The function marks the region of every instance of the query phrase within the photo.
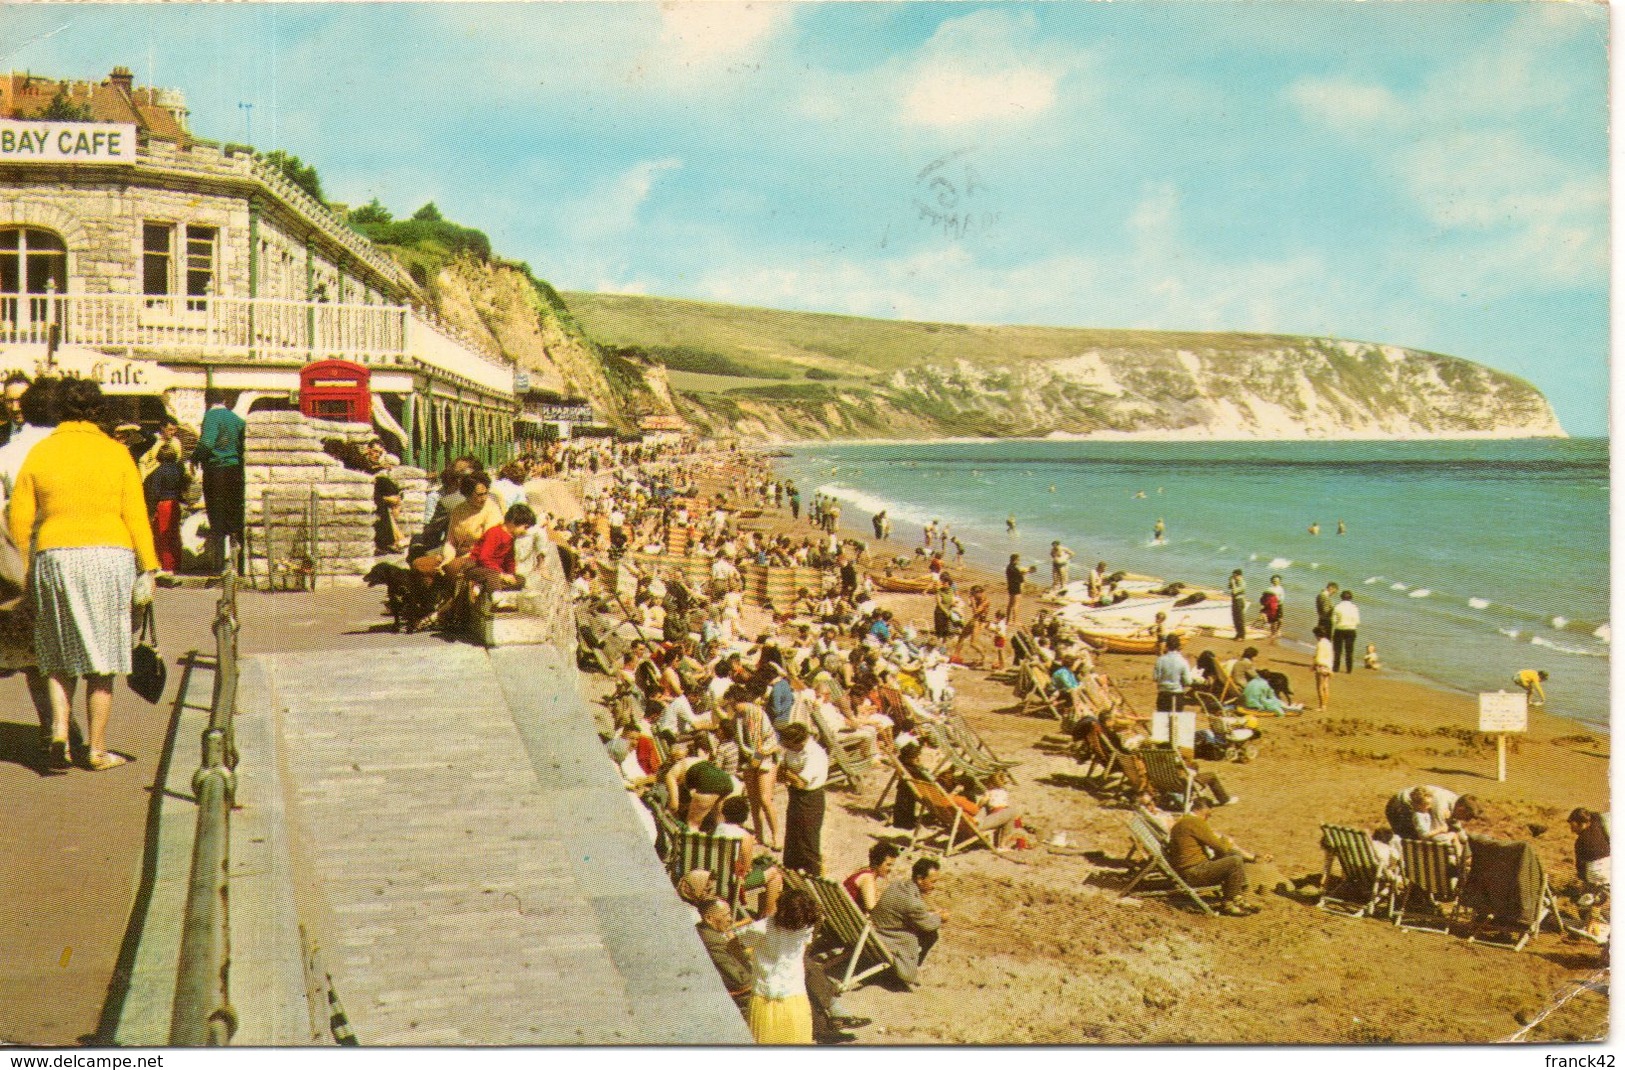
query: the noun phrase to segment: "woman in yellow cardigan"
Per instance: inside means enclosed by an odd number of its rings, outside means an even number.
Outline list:
[[[79,676],[86,680],[90,770],[102,770],[124,765],[128,758],[107,751],[106,738],[115,675],[131,672],[131,602],[138,569],[153,573],[159,567],[139,476],[129,451],[96,426],[102,410],[102,392],[93,380],[70,380],[61,386],[56,399],[62,423],[31,450],[17,478],[10,507],[9,531],[30,566],[30,583],[36,620],[34,641],[40,669],[48,678],[53,721],[49,765],[58,770],[69,766],[68,738],[74,692]]]

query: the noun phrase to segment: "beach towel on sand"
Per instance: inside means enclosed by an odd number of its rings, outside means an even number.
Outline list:
[[[1469,839],[1471,865],[1460,895],[1460,906],[1492,915],[1498,924],[1516,928],[1531,926],[1539,912],[1543,872],[1531,843],[1503,840],[1473,834]]]

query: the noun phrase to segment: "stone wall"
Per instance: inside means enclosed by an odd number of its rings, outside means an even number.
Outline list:
[[[359,445],[375,435],[371,425],[310,419],[297,412],[257,412],[248,417],[246,469],[246,541],[249,553],[248,572],[255,587],[296,588],[313,567],[317,586],[355,586],[378,559],[374,551],[374,477],[348,469],[323,450],[323,440],[336,437]],[[386,473],[403,489],[402,527],[408,539],[421,528],[428,484],[424,471],[400,465]],[[267,566],[266,492],[270,492],[270,562]],[[315,554],[312,561],[310,523],[314,490]]]

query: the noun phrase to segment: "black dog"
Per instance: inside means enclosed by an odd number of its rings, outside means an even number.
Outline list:
[[[394,618],[394,630],[412,633],[434,614],[436,606],[433,578],[406,567],[381,561],[364,576],[366,586],[384,586],[386,590],[386,610]]]

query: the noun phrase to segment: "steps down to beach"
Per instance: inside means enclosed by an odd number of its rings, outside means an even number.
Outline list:
[[[273,766],[282,786],[277,826],[233,847],[251,853],[286,842],[291,893],[232,887],[232,932],[263,934],[232,959],[232,991],[245,1027],[237,1043],[311,1043],[311,1026],[303,1014],[278,1013],[302,963],[329,979],[360,1045],[673,1044],[749,1043],[749,1034],[714,971],[593,728],[570,662],[550,645],[524,645],[491,650],[413,645],[369,651],[278,654],[249,659],[240,704],[246,718],[265,710],[274,728],[277,754],[244,754],[240,775],[248,779]],[[256,1001],[275,1022],[246,1013]]]

